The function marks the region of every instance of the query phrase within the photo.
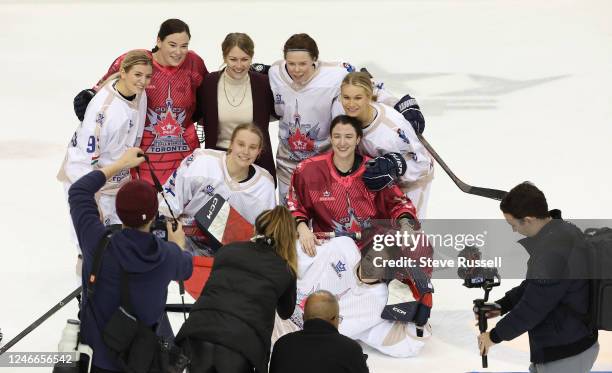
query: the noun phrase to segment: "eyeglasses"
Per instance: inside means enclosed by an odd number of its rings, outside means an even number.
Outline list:
[[[337,315],[333,317],[332,320],[337,319],[339,324],[342,323],[343,320],[343,316],[341,315]]]

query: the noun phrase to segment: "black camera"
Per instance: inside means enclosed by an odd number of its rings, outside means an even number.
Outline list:
[[[457,271],[458,277],[464,280],[463,286],[470,288],[484,288],[498,286],[501,280],[497,267],[479,267],[476,266],[472,267],[458,267]],[[482,256],[482,255],[478,247],[469,246],[458,252],[458,257],[464,258],[469,262],[480,261]]]
[[[151,225],[150,230],[151,233],[155,236],[166,241],[168,240],[167,222],[167,218],[163,215],[158,214]]]
[[[483,288],[485,294],[483,298],[473,300],[473,311],[477,314],[479,330],[481,334],[486,332],[488,327],[487,318],[487,313],[493,311],[499,311],[500,307],[495,303],[488,303],[489,294],[493,287],[501,285],[501,278],[496,267],[459,267],[457,273],[460,278],[464,280],[463,285],[468,288]],[[478,247],[469,246],[458,252],[458,257],[464,258],[468,261],[474,262],[481,260],[482,255]],[[482,355],[482,368],[488,368],[488,360],[487,355]]]

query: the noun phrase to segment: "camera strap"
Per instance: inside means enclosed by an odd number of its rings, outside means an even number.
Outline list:
[[[133,308],[132,307],[131,299],[129,289],[129,273],[127,272],[121,266],[120,289],[120,304],[123,309],[129,314],[135,317]]]
[[[153,167],[148,156],[148,155],[144,154],[138,155],[145,158],[145,161],[148,165],[150,174],[155,186],[156,190],[161,194],[164,201],[173,219],[172,226],[174,232],[178,227],[178,221],[170,205],[167,200],[162,186],[159,180],[153,171]],[[185,290],[184,281],[178,281],[179,287],[179,292],[183,306],[183,312],[184,320],[187,320],[185,309],[185,302],[184,298]],[[140,169],[137,167],[138,173],[140,173]]]
[[[110,239],[112,235],[112,232],[107,230],[102,238],[98,244],[94,256],[92,270],[88,278],[87,283],[87,293],[89,300],[93,296],[97,280],[98,274],[101,268],[102,262],[102,258],[105,251],[108,246]]]
[[[169,204],[166,198],[164,193],[163,188],[159,180],[153,171],[153,168],[148,156],[145,154],[140,155],[145,158],[145,161],[148,165],[150,174],[156,189],[162,196],[174,221],[172,224],[173,230],[176,230],[177,226],[177,220],[172,209]],[[139,167],[137,172],[140,173]]]

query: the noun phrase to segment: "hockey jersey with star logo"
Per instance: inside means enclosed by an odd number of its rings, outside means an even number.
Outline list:
[[[162,66],[153,59],[153,74],[150,84],[146,89],[148,103],[146,123],[140,147],[148,154],[154,172],[161,183],[165,182],[179,166],[182,160],[199,147],[199,142],[192,119],[196,106],[196,91],[202,82],[204,77],[208,72],[203,60],[194,51],[189,51],[182,64],[176,67],[168,66]],[[116,59],[100,82],[104,81],[119,70],[125,54]],[[148,163],[143,163],[140,167],[140,178],[152,184]]]
[[[375,219],[386,220],[397,220],[402,214],[407,214],[414,218],[416,211],[410,200],[404,196],[399,187],[393,185],[377,192],[369,191],[361,179],[365,169],[365,164],[371,158],[364,156],[359,168],[350,175],[342,176],[338,173],[332,162],[333,153],[329,152],[311,158],[300,163],[293,174],[288,196],[288,208],[296,218],[312,221],[313,232],[333,232],[337,235],[342,235],[346,233],[361,232],[369,228]]]

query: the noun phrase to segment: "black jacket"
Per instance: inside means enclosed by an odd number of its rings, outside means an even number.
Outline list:
[[[361,346],[355,341],[339,333],[333,325],[323,319],[312,319],[305,322],[303,330],[288,334],[282,337],[275,343],[270,364],[270,373],[282,373],[286,372],[297,373],[309,373],[313,372],[322,373],[328,372],[332,373],[365,373],[370,372],[366,363],[367,355],[363,354]]]
[[[528,261],[526,279],[518,286],[507,292],[503,298],[497,301],[502,307],[502,313],[510,312],[498,322],[495,328],[491,330],[491,340],[497,343],[503,340],[511,340],[527,331],[529,335],[531,362],[536,363],[543,363],[557,360],[576,355],[592,346],[597,340],[597,332],[589,329],[583,321],[570,310],[586,314],[588,306],[589,288],[587,280],[573,280],[568,277],[568,260],[573,250],[583,238],[579,229],[571,224],[559,219],[554,219],[547,223],[534,237],[527,237],[519,241],[531,256]]]
[[[286,319],[292,315],[296,302],[296,279],[286,261],[276,254],[270,246],[259,242],[237,242],[224,246],[217,252],[210,276],[199,299],[195,303],[189,317],[180,330],[176,338],[177,344],[184,346],[189,354],[187,339],[194,338],[221,345],[240,353],[260,372],[267,372],[272,333],[276,309],[281,318]]]

